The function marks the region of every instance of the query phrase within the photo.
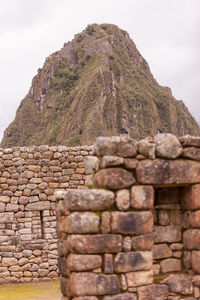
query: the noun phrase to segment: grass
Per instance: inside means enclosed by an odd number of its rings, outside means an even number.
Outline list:
[[[0,285],[0,300],[60,300],[61,298],[60,286],[59,280],[55,280],[57,281],[53,281],[34,283],[24,283],[18,284]]]

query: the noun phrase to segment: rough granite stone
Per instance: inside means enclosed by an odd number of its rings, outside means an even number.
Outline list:
[[[193,288],[192,284],[189,279],[184,276],[180,275],[172,275],[170,276],[163,281],[168,285],[169,289],[170,292],[177,293],[183,295],[188,295],[192,294],[193,290]]]
[[[125,293],[123,294],[111,296],[107,296],[102,299],[104,300],[137,300],[137,296],[135,294],[131,293]]]
[[[153,234],[144,234],[146,235],[135,236],[137,237],[132,237],[132,248],[137,251],[144,251],[151,250],[153,246]]]
[[[133,186],[131,189],[131,205],[133,209],[150,209],[153,207],[154,199],[154,190],[152,186]]]
[[[182,208],[185,210],[191,210],[200,209],[200,203],[199,199],[200,191],[200,184],[198,184],[184,188],[182,192],[181,197]]]
[[[116,204],[119,210],[122,211],[128,210],[128,209],[130,206],[130,193],[128,189],[125,189],[117,191],[116,196]]]
[[[200,229],[187,229],[183,234],[183,238],[184,248],[187,250],[200,250]]]
[[[129,288],[131,287],[135,287],[143,285],[152,284],[153,282],[153,272],[152,270],[150,271],[142,271],[126,273],[126,277],[128,286]]]
[[[97,255],[87,255],[73,254],[69,254],[67,258],[67,267],[72,271],[86,271],[94,269],[96,269],[102,266],[102,260],[101,256]]]
[[[168,299],[168,286],[164,284],[154,284],[146,286],[138,287],[138,299],[141,300],[164,300]]]
[[[114,269],[116,273],[124,273],[136,271],[143,271],[150,270],[152,267],[152,253],[149,251],[145,251],[141,252],[137,252],[119,253],[117,254],[114,260]]]
[[[169,133],[164,133],[162,134],[158,134],[154,137],[154,141],[156,146],[156,155],[159,157],[169,159],[174,159],[178,157],[182,154],[182,146],[177,138],[173,135]]]
[[[88,233],[98,233],[99,231],[100,218],[97,214],[90,212],[74,212],[65,218],[64,227],[64,232],[71,233],[77,233],[81,234]]]
[[[153,258],[156,259],[161,259],[165,258],[170,257],[172,256],[172,252],[170,248],[169,248],[167,244],[156,244],[158,245],[154,245],[152,250],[153,252]]]

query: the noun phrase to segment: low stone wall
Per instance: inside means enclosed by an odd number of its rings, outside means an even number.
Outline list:
[[[84,157],[91,154],[92,147],[83,146],[70,148],[63,146],[54,147],[43,146],[26,148],[26,147],[7,149],[0,149],[0,283],[17,282],[24,282],[44,280],[49,280],[53,278],[58,278],[57,255],[57,245],[56,222],[55,204],[53,195],[56,190],[65,190],[71,188],[85,188],[85,180]]]
[[[59,267],[61,275],[62,300],[137,300],[168,299],[175,300],[186,299],[200,299],[200,259],[200,162],[200,138],[186,136],[178,139],[170,134],[159,134],[154,139],[137,142],[126,137],[98,138],[94,148],[94,156],[87,158],[85,166],[87,176],[86,180],[89,190],[71,190],[64,192],[57,192],[55,196],[58,222],[59,252]]]

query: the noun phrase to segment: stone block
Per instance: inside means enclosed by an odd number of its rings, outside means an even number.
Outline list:
[[[152,250],[153,252],[153,258],[156,259],[161,259],[165,258],[170,257],[172,256],[172,252],[170,248],[169,248],[167,244],[157,244],[159,245],[154,245]]]
[[[125,168],[130,169],[135,169],[136,168],[138,164],[138,160],[133,158],[124,158],[124,164]]]
[[[191,257],[191,261],[192,269],[195,273],[200,274],[200,251],[192,251]]]
[[[71,295],[74,296],[84,296],[103,295],[110,294],[110,295],[119,293],[120,291],[120,285],[118,279],[116,275],[107,275],[91,273],[83,272],[81,273],[72,273],[70,277],[70,287]]]
[[[189,295],[193,293],[193,286],[189,279],[184,276],[180,275],[172,275],[165,279],[165,283],[168,285],[169,289],[170,292],[179,294],[184,295]]]
[[[117,254],[114,260],[114,269],[116,273],[124,273],[136,271],[143,271],[150,270],[152,267],[152,253],[149,251],[145,251],[141,252],[137,252],[119,253]]]
[[[102,265],[102,260],[101,256],[97,255],[87,255],[73,254],[69,254],[67,258],[67,266],[70,271],[86,271],[96,269],[101,267]]]
[[[182,150],[182,146],[179,141],[178,138],[173,135],[169,133],[165,133],[161,134],[157,134],[154,138],[154,140],[156,147],[156,155],[159,157],[169,159],[174,159],[178,157],[182,154],[183,148]]]
[[[99,228],[100,218],[97,214],[90,212],[73,212],[75,213],[71,213],[69,216],[65,217],[64,224],[64,232],[71,233],[80,233],[78,234],[87,233],[97,233],[99,232]]]
[[[198,185],[195,185],[184,188],[181,196],[182,208],[185,210],[191,210],[200,209],[200,184],[196,184]]]
[[[102,169],[97,172],[94,176],[93,182],[95,187],[98,188],[104,188],[108,189],[113,190],[123,189],[129,187],[135,183],[135,178],[134,178],[132,173],[124,169],[120,168],[109,168],[105,169]]]
[[[13,223],[14,217],[14,213],[12,212],[7,212],[3,213],[0,213],[0,217],[1,223]]]
[[[200,230],[198,229],[188,229],[183,233],[183,237],[184,249],[189,250],[200,250]]]
[[[123,157],[116,156],[106,155],[108,156],[103,156],[102,160],[101,161],[101,168],[105,168],[109,167],[118,166],[122,165],[124,161]]]
[[[0,202],[0,213],[5,211],[5,203]]]
[[[162,273],[177,272],[181,271],[181,261],[178,259],[173,258],[169,258],[164,260],[160,262],[161,271]]]
[[[153,207],[154,199],[154,190],[152,186],[133,186],[131,189],[131,204],[132,208],[137,209],[150,209]]]
[[[117,191],[116,196],[116,203],[117,207],[120,211],[124,211],[129,209],[128,208],[130,207],[130,193],[128,189],[125,189]]]
[[[2,260],[2,266],[4,267],[8,267],[17,265],[18,261],[17,259],[13,257],[8,257],[10,258],[6,257],[3,257]]]
[[[85,296],[81,297],[74,297],[73,300],[98,300],[98,298],[94,296]],[[68,299],[70,298],[67,299],[65,300],[70,300]],[[63,299],[60,300],[64,300],[66,299]]]
[[[92,210],[98,210],[96,211],[110,209],[113,205],[115,200],[114,199],[114,193],[110,191],[100,190],[95,189],[91,190],[69,190],[64,193],[64,204],[67,209],[71,211]]]
[[[69,249],[72,253],[86,253],[90,254],[95,253],[93,254],[100,253],[117,253],[121,251],[122,249],[122,237],[121,235],[111,234],[102,234],[98,235],[72,235],[67,238]]]
[[[149,233],[151,233],[153,228],[153,216],[151,212],[149,211],[146,211],[142,212],[112,212],[112,229],[113,233],[132,234],[139,235]]]
[[[151,234],[144,234],[146,235],[135,236],[137,237],[132,237],[132,248],[137,251],[144,251],[151,250],[153,245],[153,235]]]
[[[186,158],[192,159],[198,161],[200,161],[200,149],[198,148],[192,147],[188,147],[190,148],[185,148],[183,151],[182,156]]]
[[[170,226],[154,226],[153,237],[154,235],[154,243],[171,243],[180,242],[182,238],[181,227],[181,226],[172,225]]]
[[[125,293],[121,294],[112,296],[107,296],[102,299],[104,300],[137,300],[137,296],[133,293]]]
[[[200,138],[196,136],[186,135],[185,136],[179,137],[179,140],[183,146],[189,146],[200,147]]]
[[[106,211],[105,211],[101,213],[101,224],[100,228],[102,233],[107,234],[105,233],[110,233],[111,231],[111,226],[110,222],[111,220],[111,216],[110,212]]]
[[[131,251],[132,243],[131,237],[127,236],[125,238],[124,236],[123,243],[123,248],[124,252],[130,252]]]
[[[132,139],[128,137],[124,136],[115,136],[111,137],[98,137],[95,144],[94,145],[94,154],[98,156],[111,155],[113,155],[125,157],[135,157],[137,153],[137,147],[136,142]]]
[[[193,228],[200,228],[200,210],[196,210],[198,211],[191,212],[188,217],[187,219],[189,223],[189,226]]]
[[[153,271],[151,270],[149,271],[142,271],[126,273],[126,277],[128,286],[129,288],[131,287],[135,287],[143,285],[152,284],[153,282]]]
[[[138,299],[141,300],[154,300],[158,299],[160,300],[164,300],[168,299],[168,286],[164,284],[153,284],[146,286],[138,287]]]
[[[39,201],[41,202],[37,201],[39,202],[30,203],[26,205],[25,210],[32,211],[49,210],[51,206],[49,201]]]
[[[179,160],[168,160],[156,159],[154,160],[144,160],[140,161],[136,170],[138,182],[142,184],[146,184],[163,185],[165,184],[170,186],[176,184],[176,185],[191,184],[200,183],[200,162],[189,160],[177,159]]]
[[[105,254],[104,257],[104,273],[107,274],[112,274],[114,271],[113,262],[113,258],[112,254]]]

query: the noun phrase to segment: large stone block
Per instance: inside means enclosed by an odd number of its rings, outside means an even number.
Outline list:
[[[111,234],[102,234],[98,235],[72,235],[67,238],[69,249],[72,253],[89,253],[87,254],[94,253],[117,253],[121,251],[122,249],[122,237],[121,235]]]
[[[169,278],[166,278],[165,283],[168,285],[169,289],[170,292],[179,294],[184,295],[189,295],[193,293],[193,288],[192,284],[189,279],[183,276],[179,275],[175,275],[173,276],[169,276]]]
[[[64,232],[71,233],[80,233],[78,234],[87,233],[98,233],[99,231],[100,218],[97,214],[90,212],[73,212],[75,213],[71,213],[69,216],[65,217],[64,224]]]
[[[153,271],[151,270],[149,271],[142,271],[126,273],[126,276],[128,287],[135,287],[143,285],[152,284],[153,282]]]
[[[196,184],[198,185],[195,185],[184,188],[181,196],[182,208],[185,210],[191,210],[200,209],[200,184]]]
[[[200,138],[196,136],[185,135],[185,136],[180,137],[179,140],[183,146],[189,146],[200,147]]]
[[[194,228],[197,227],[195,228],[200,228],[200,210],[192,212],[191,212],[188,217],[187,219],[189,223],[190,227]]]
[[[153,216],[151,212],[149,211],[146,211],[142,212],[112,212],[112,229],[113,233],[132,234],[138,235],[142,234],[151,233],[153,228]]]
[[[72,271],[86,271],[99,268],[102,266],[102,257],[98,255],[86,255],[74,254],[70,254],[67,258],[67,267]]]
[[[113,190],[123,189],[124,188],[129,187],[135,183],[135,178],[134,178],[132,173],[124,169],[120,168],[109,168],[105,169],[102,169],[95,174],[94,177],[93,182],[95,187],[100,188],[105,188]]]
[[[71,211],[82,210],[105,210],[109,209],[113,206],[114,202],[114,193],[110,191],[101,190],[95,189],[91,190],[69,190],[64,193],[64,204],[67,209]]]
[[[181,226],[176,225],[172,225],[170,226],[154,226],[153,237],[154,235],[154,243],[171,243],[180,242],[182,238],[181,227]]]
[[[70,277],[70,285],[71,295],[74,296],[83,296],[88,295],[86,296],[103,295],[110,294],[110,295],[119,293],[120,291],[120,285],[118,279],[116,275],[107,275],[91,273],[83,272],[81,273],[72,273]]]
[[[169,248],[167,244],[157,244],[159,245],[154,245],[152,251],[153,249],[153,258],[156,259],[161,259],[165,258],[170,257],[172,256],[172,252],[170,248]]]
[[[12,223],[14,218],[14,213],[12,212],[7,212],[3,213],[0,213],[0,217],[1,223]]]
[[[182,156],[187,158],[195,160],[200,161],[200,148],[190,147],[189,148],[185,148],[183,151]]]
[[[132,208],[137,209],[149,209],[153,207],[154,197],[154,190],[152,186],[133,186],[131,189],[131,204]]]
[[[138,300],[164,300],[168,299],[168,286],[164,284],[153,284],[146,286],[138,287]]]
[[[182,154],[182,146],[177,138],[173,135],[169,133],[164,133],[162,134],[158,134],[154,137],[154,141],[156,146],[156,153],[158,157],[169,159],[174,159],[178,157]]]
[[[178,259],[173,258],[169,258],[164,260],[160,262],[161,272],[163,273],[176,272],[180,272],[181,270],[181,261]]]
[[[146,234],[144,235],[143,235],[132,237],[132,248],[137,251],[144,251],[151,250],[153,245],[153,234]]]
[[[198,229],[189,229],[185,231],[183,235],[184,249],[189,250],[200,250],[200,230]]]
[[[155,160],[144,160],[140,161],[136,170],[138,182],[144,184],[165,185],[163,184],[172,185],[176,184],[178,185],[185,184],[189,184],[200,183],[200,162],[193,161],[180,159],[174,160],[167,160],[157,159]]]
[[[143,271],[150,270],[152,267],[152,253],[149,251],[145,251],[141,252],[137,252],[119,253],[117,254],[114,260],[114,269],[116,273],[123,273],[137,271]]]
[[[94,145],[94,154],[98,156],[111,155],[113,155],[125,157],[135,157],[137,153],[137,147],[136,142],[132,139],[128,137],[124,136],[115,136],[111,137],[98,137],[95,144]]]

